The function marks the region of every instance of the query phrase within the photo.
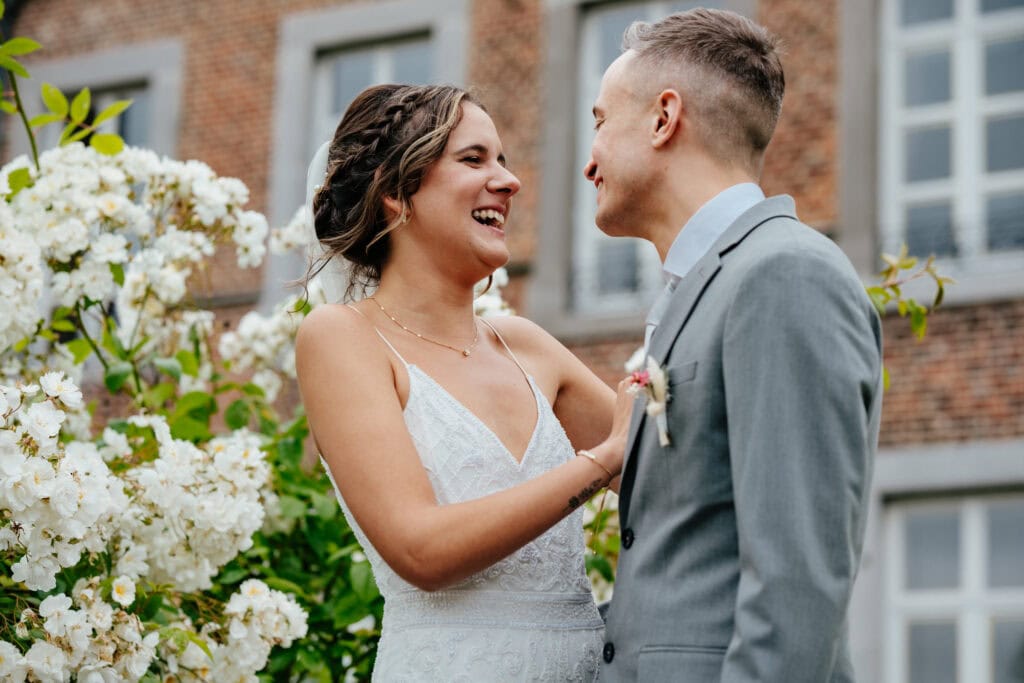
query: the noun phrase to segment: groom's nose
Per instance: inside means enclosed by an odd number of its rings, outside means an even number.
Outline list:
[[[591,181],[594,182],[596,178],[597,166],[596,162],[591,158],[590,158],[584,168],[583,171],[586,178]]]

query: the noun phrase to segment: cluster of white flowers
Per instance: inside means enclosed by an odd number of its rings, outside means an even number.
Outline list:
[[[152,429],[160,453],[156,459],[127,471],[123,477],[131,492],[130,504],[120,519],[119,533],[115,538],[115,572],[134,579],[144,577],[156,583],[172,583],[181,591],[205,590],[212,586],[212,578],[229,561],[252,545],[252,536],[262,525],[265,514],[260,492],[267,484],[270,472],[260,448],[260,437],[245,430],[214,439],[201,448],[190,442],[172,438],[167,422],[162,417],[136,416],[128,419],[131,424]]]
[[[262,214],[241,209],[248,200],[248,188],[236,178],[218,178],[208,166],[198,161],[179,162],[143,149],[130,148],[110,157],[78,143],[42,152],[38,170],[21,156],[0,169],[0,192],[8,193],[10,173],[27,168],[34,183],[16,194],[9,203],[0,202],[0,350],[30,334],[56,304],[71,307],[81,301],[116,301],[123,344],[148,338],[152,348],[158,348],[176,335],[189,278],[201,262],[213,254],[216,242],[228,240],[234,243],[240,267],[257,267],[263,260],[269,228]],[[42,296],[43,291],[54,292],[55,301]]]
[[[64,408],[80,408],[83,396],[74,383],[58,372],[43,374],[38,384],[15,386],[0,385],[0,512],[0,551],[12,551],[21,557],[12,565],[12,579],[34,590],[49,591],[55,587],[57,571],[77,564],[83,553],[103,551],[113,531],[114,521],[129,504],[121,480],[112,475],[95,445],[87,442],[73,441],[62,445],[58,440],[65,417]]]
[[[23,655],[12,643],[0,641],[0,680],[20,682],[30,676],[33,681],[67,681],[72,674],[80,681],[137,681],[144,675],[155,657],[159,634],[155,630],[145,634],[143,625],[138,617],[102,599],[99,579],[92,579],[76,583],[71,597],[63,593],[52,595],[42,600],[37,611],[30,609],[23,610],[17,625],[18,633],[27,635],[31,630],[43,633]],[[124,603],[115,596],[118,585],[130,584],[130,591],[134,595],[134,584],[122,577],[114,582],[110,598],[117,603]]]
[[[261,580],[251,579],[242,583],[239,589],[228,601],[224,611],[226,626],[220,627],[209,623],[199,634],[209,654],[191,640],[183,644],[168,640],[161,644],[161,657],[165,662],[169,673],[182,683],[231,681],[254,682],[258,680],[255,673],[265,667],[272,648],[279,645],[286,647],[307,634],[307,615],[291,596],[271,589]],[[183,628],[190,629],[190,625],[184,622]]]

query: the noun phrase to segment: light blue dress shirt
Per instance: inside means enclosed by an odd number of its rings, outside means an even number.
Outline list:
[[[703,205],[686,223],[670,247],[663,266],[663,270],[666,286],[654,303],[648,316],[645,332],[645,348],[649,347],[650,338],[662,315],[676,284],[685,277],[730,226],[745,212],[766,198],[759,185],[752,183],[741,183],[725,189]]]

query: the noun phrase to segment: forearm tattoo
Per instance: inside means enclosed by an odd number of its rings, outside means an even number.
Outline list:
[[[580,491],[577,495],[573,496],[569,499],[567,511],[573,511],[582,505],[601,489],[603,485],[601,479],[595,479]]]

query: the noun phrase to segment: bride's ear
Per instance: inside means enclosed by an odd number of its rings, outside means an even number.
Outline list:
[[[383,197],[383,204],[387,218],[389,223],[397,217],[401,218],[403,223],[407,220],[408,210],[404,202],[397,197],[389,196]]]

